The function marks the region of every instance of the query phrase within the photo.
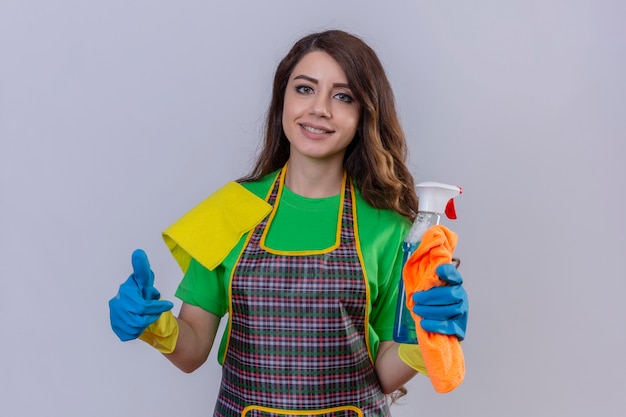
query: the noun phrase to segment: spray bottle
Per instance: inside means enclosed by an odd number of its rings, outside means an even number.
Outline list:
[[[456,219],[453,198],[463,193],[461,187],[435,182],[423,182],[416,185],[416,191],[419,199],[417,216],[409,232],[402,245],[403,253],[403,269],[405,263],[418,247],[424,233],[431,227],[439,224],[441,214],[445,213],[448,218]],[[399,291],[396,308],[393,339],[398,343],[417,344],[416,325],[412,316],[406,305],[406,292],[401,274],[399,281]]]

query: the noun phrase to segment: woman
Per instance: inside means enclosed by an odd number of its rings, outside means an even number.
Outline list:
[[[110,303],[112,327],[121,340],[139,338],[153,345],[181,370],[190,373],[203,364],[210,353],[221,317],[228,313],[228,324],[220,346],[219,359],[224,371],[215,416],[306,414],[388,416],[385,394],[393,393],[422,369],[418,346],[397,345],[391,337],[402,260],[401,243],[414,219],[417,200],[412,177],[405,165],[407,147],[394,105],[393,94],[383,68],[374,51],[360,39],[343,31],[331,30],[302,37],[280,63],[275,75],[264,146],[250,175],[228,184],[165,230],[163,237],[185,273],[176,295],[184,301],[177,319],[171,314],[172,302],[163,301],[153,285],[153,274],[143,251],[133,253],[134,272]],[[464,291],[456,291],[449,301],[466,310]]]

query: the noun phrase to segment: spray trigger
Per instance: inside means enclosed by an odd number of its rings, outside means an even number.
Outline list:
[[[448,201],[448,202],[445,209],[445,213],[448,218],[453,220],[457,219],[456,212],[454,204],[454,200],[453,198]],[[459,196],[463,192],[462,188],[459,186],[457,186],[459,191]]]
[[[450,199],[447,204],[445,209],[445,213],[448,218],[453,220],[457,218],[454,203],[454,199]]]

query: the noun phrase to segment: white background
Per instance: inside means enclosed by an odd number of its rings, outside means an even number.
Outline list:
[[[257,149],[275,66],[297,38],[314,31],[338,27],[361,36],[378,52],[391,80],[411,149],[411,168],[418,180],[434,180],[462,185],[465,192],[457,201],[458,221],[445,223],[460,235],[458,250],[471,306],[465,350],[467,369],[466,381],[449,395],[436,394],[425,377],[409,382],[409,396],[392,410],[395,416],[622,416],[626,407],[624,318],[626,223],[624,219],[626,103],[626,3],[618,0],[472,1],[184,1],[143,0],[73,1],[1,0],[0,5],[0,411],[3,416],[211,416],[221,374],[213,351],[207,363],[192,375],[183,374],[142,341],[120,343],[110,329],[107,302],[130,272],[130,253],[139,246],[149,254],[161,294],[181,305],[172,295],[182,275],[161,240],[160,231],[222,184],[247,172]]]

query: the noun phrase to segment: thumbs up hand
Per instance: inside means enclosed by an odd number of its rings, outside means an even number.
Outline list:
[[[135,339],[141,335],[147,327],[159,319],[162,313],[170,310],[174,307],[172,302],[160,299],[160,293],[154,286],[154,274],[150,267],[147,256],[144,251],[139,249],[133,252],[132,257],[133,273],[119,288],[118,294],[109,301],[111,327],[116,335],[123,341]]]

